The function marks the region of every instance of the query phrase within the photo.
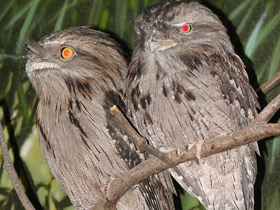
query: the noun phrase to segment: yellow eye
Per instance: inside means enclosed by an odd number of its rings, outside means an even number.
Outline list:
[[[184,25],[179,28],[179,32],[184,33],[189,33],[190,32],[192,28],[190,24],[186,24]]]
[[[61,57],[65,59],[70,59],[72,56],[73,58],[74,52],[71,48],[67,47],[63,48],[62,47],[61,53]]]

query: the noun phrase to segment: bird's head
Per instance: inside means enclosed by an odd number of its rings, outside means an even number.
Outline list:
[[[185,49],[193,49],[202,45],[217,45],[217,47],[226,43],[231,45],[228,37],[226,33],[226,29],[216,15],[213,14],[211,10],[196,2],[190,1],[184,1],[172,1],[153,5],[145,9],[139,16],[135,23],[135,27],[138,39],[138,43],[147,51],[154,52],[159,52],[168,50],[178,46]]]
[[[106,34],[88,27],[74,27],[53,33],[41,38],[39,42],[27,42],[27,48],[28,52],[26,67],[26,71],[40,98],[40,90],[43,88],[57,89],[60,95],[64,90],[59,88],[68,87],[64,89],[66,91],[78,89],[83,84],[92,85],[96,90],[108,87],[121,85],[120,84],[126,74],[126,63],[117,44]],[[46,87],[41,87],[43,85]]]

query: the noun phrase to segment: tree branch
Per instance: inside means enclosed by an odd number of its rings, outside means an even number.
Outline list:
[[[211,155],[226,151],[234,148],[240,146],[256,141],[270,137],[280,135],[280,124],[269,124],[267,123],[280,107],[280,94],[274,100],[270,102],[264,110],[260,113],[258,117],[254,120],[246,127],[233,133],[231,136],[218,136],[205,142],[202,146],[201,151],[201,158],[207,157]],[[110,184],[110,191],[107,198],[112,207],[114,206],[122,195],[133,186],[148,177],[159,172],[175,166],[180,163],[195,159],[197,151],[196,147],[192,147],[189,151],[182,151],[179,155],[176,150],[163,155],[164,159],[160,158],[161,155],[157,155],[141,163],[130,170],[117,179],[113,180]],[[134,143],[141,146],[145,140],[133,129],[131,129],[131,125],[116,107],[112,107],[111,112],[122,127],[123,134],[130,137],[133,136],[133,139],[137,139]],[[99,201],[95,207],[96,208],[104,207],[103,201]],[[153,149],[152,155],[153,154],[156,149]],[[150,146],[145,145],[146,149]],[[156,154],[162,154],[160,152]]]
[[[24,191],[21,185],[16,172],[13,165],[12,161],[10,158],[7,144],[4,137],[3,130],[1,123],[0,124],[0,143],[1,145],[2,153],[4,164],[3,164],[11,180],[17,194],[21,202],[25,209],[30,210],[35,210],[35,209],[29,200]]]

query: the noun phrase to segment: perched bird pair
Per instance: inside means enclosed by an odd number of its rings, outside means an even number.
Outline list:
[[[74,27],[45,36],[37,43],[28,43],[29,54],[26,69],[29,78],[40,99],[37,111],[37,122],[40,138],[40,144],[53,175],[63,186],[76,209],[88,209],[94,207],[100,194],[106,196],[106,188],[110,182],[141,162],[144,158],[124,139],[115,140],[110,131],[112,127],[110,123],[112,117],[109,110],[112,105],[117,104],[124,113],[129,113],[132,123],[138,131],[154,147],[162,150],[181,149],[186,145],[201,141],[206,141],[218,135],[228,135],[244,127],[256,116],[258,104],[255,93],[250,84],[241,59],[236,55],[225,29],[220,20],[207,8],[198,3],[190,1],[175,1],[152,5],[143,11],[135,22],[137,41],[131,61],[128,68],[118,45],[106,34],[87,27]],[[168,171],[185,190],[199,199],[206,209],[253,209],[254,203],[253,189],[256,173],[256,161],[255,154],[258,150],[257,144],[253,143],[199,160],[200,164],[193,162],[182,163]],[[172,198],[173,186],[166,171],[143,181],[137,186],[127,192],[117,203],[117,209],[175,209]],[[126,99],[121,97],[124,91]]]

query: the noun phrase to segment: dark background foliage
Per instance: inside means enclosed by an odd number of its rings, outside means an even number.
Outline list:
[[[37,131],[34,125],[34,117],[38,100],[24,72],[25,61],[21,58],[25,53],[24,48],[26,39],[36,40],[50,32],[78,25],[89,25],[112,34],[128,51],[128,55],[130,54],[135,42],[135,35],[133,31],[133,22],[141,10],[151,4],[158,2],[159,0],[67,0],[63,1],[49,0],[15,0],[5,1],[1,0],[0,5],[0,119],[4,127],[4,132],[9,145],[9,150],[20,178],[28,195],[37,209],[73,209],[64,191],[52,177],[39,148]],[[256,88],[274,75],[279,70],[280,56],[280,7],[279,0],[206,0],[202,2],[214,11],[222,20],[227,27],[237,52],[243,59],[252,84]],[[256,209],[269,210],[280,209],[280,152],[279,148],[280,144],[279,137],[259,142],[262,156],[258,159],[259,170],[255,189],[256,193]],[[11,184],[6,172],[0,167],[0,209],[23,209]],[[203,209],[197,200],[182,192],[176,202],[185,210],[190,209]],[[260,100],[262,107],[280,92],[278,88],[266,96],[261,96]],[[276,123],[279,119],[279,114],[272,119]],[[1,167],[4,162],[0,159]]]

